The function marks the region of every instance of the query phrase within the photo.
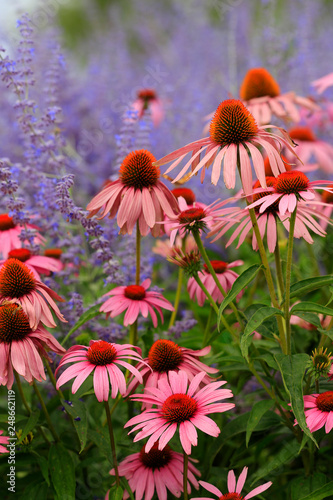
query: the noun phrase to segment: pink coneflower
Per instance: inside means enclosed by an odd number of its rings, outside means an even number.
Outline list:
[[[188,377],[185,371],[180,370],[178,373],[171,371],[167,379],[159,380],[157,388],[149,387],[145,389],[145,394],[129,396],[134,400],[149,404],[156,405],[157,409],[146,410],[141,414],[134,417],[127,422],[124,427],[135,426],[131,432],[141,429],[134,439],[134,442],[150,436],[146,444],[145,451],[148,452],[159,439],[158,449],[162,450],[176,432],[179,424],[179,435],[182,446],[186,454],[191,455],[191,445],[197,446],[197,428],[214,437],[219,436],[220,430],[214,421],[207,416],[207,414],[224,412],[232,409],[235,405],[231,403],[215,403],[220,400],[233,397],[231,390],[219,389],[226,381],[212,382],[198,391],[197,390],[206,373],[202,372],[196,375],[188,386]]]
[[[45,349],[50,350],[58,354],[63,354],[65,351],[55,338],[40,324],[37,329],[32,330],[29,321],[28,317],[18,304],[7,303],[0,306],[0,377],[1,383],[11,389],[14,379],[13,368],[30,383],[35,379],[39,381],[46,379],[41,355],[47,358],[47,354]]]
[[[15,224],[12,217],[8,216],[8,214],[0,214],[0,254],[2,254],[2,258],[5,259],[8,257],[8,254],[11,250],[21,248],[22,246],[22,241],[18,238],[24,227]],[[43,243],[45,239],[37,232],[34,238],[34,242],[37,244]],[[38,229],[36,225],[26,224],[27,229]]]
[[[29,318],[31,328],[35,330],[41,321],[46,326],[52,328],[56,327],[50,308],[62,322],[66,321],[53,299],[64,302],[64,300],[59,295],[40,281],[36,279],[34,275],[26,265],[17,259],[9,259],[1,266],[0,273],[0,304],[7,302],[16,303],[20,305]]]
[[[327,187],[330,189],[330,192],[326,191],[324,191],[321,195],[322,202],[324,203],[322,210],[322,215],[323,215],[328,219],[322,219],[320,223],[321,227],[325,230],[326,230],[328,223],[330,217],[331,217],[333,209],[333,184],[331,184]]]
[[[307,395],[303,396],[304,400],[305,415],[306,419],[306,423],[310,431],[310,432],[314,432],[325,426],[325,432],[328,433],[332,430],[333,426],[333,391],[327,391],[321,394],[317,394]],[[295,425],[297,424],[297,420],[295,420]]]
[[[118,466],[119,475],[126,478],[132,491],[135,495],[135,500],[141,500],[144,495],[144,500],[151,500],[155,491],[159,500],[167,500],[167,489],[178,499],[183,491],[183,480],[184,458],[183,454],[173,451],[167,444],[162,451],[158,449],[158,442],[156,442],[147,454],[143,447],[139,453],[135,453],[125,458]],[[193,465],[194,460],[190,458],[188,464],[188,474],[187,491],[191,494],[191,484],[197,489],[200,487],[195,475],[201,477],[200,471]],[[123,499],[126,500],[129,496],[126,490]],[[109,473],[115,475],[114,468]],[[109,498],[107,493],[106,500]]]
[[[311,83],[316,89],[318,94],[320,94],[324,92],[327,88],[333,85],[333,72],[332,72],[316,80]]]
[[[227,484],[229,493],[223,494],[218,488],[214,486],[209,483],[203,481],[199,481],[199,484],[211,493],[212,493],[218,497],[218,500],[248,500],[263,492],[269,488],[272,484],[272,482],[268,482],[256,488],[250,492],[244,497],[241,494],[243,487],[245,483],[248,471],[248,467],[244,467],[244,468],[238,479],[236,484],[236,478],[233,470],[229,471],[228,476],[228,482]],[[192,498],[192,500],[216,500],[209,498]]]
[[[175,240],[174,245],[172,245],[169,239],[163,240],[157,240],[155,245],[152,249],[153,253],[160,255],[165,258],[170,258],[174,257],[179,254],[177,250],[182,248],[184,243],[185,246],[184,251],[186,254],[198,249],[194,239],[191,235],[188,235],[184,241],[180,236],[177,236]]]
[[[217,109],[210,123],[210,136],[191,143],[177,150],[157,161],[155,165],[160,166],[173,160],[173,162],[166,172],[170,171],[180,163],[188,153],[192,152],[191,158],[182,169],[173,182],[181,178],[192,165],[192,176],[203,168],[201,179],[202,183],[205,175],[205,169],[212,165],[211,182],[216,185],[220,177],[221,169],[223,163],[223,176],[225,184],[228,189],[234,189],[236,180],[237,159],[239,156],[240,166],[240,173],[244,189],[247,194],[252,192],[252,170],[250,156],[252,159],[255,172],[262,186],[266,188],[265,177],[264,161],[262,150],[270,157],[272,168],[275,176],[286,170],[279,151],[284,146],[291,151],[293,144],[287,133],[282,129],[270,125],[258,127],[254,118],[240,100],[230,99],[221,103]],[[281,136],[267,130],[267,129],[278,128]]]
[[[40,274],[50,275],[52,271],[53,272],[58,272],[63,269],[63,265],[61,261],[57,259],[45,256],[37,255],[32,255],[30,250],[26,248],[20,248],[12,250],[8,253],[8,259],[14,258],[24,263],[32,272],[37,280],[40,280]],[[5,260],[0,260],[0,266],[4,264]]]
[[[3,432],[3,430],[0,430],[0,453],[8,453],[9,451],[4,445],[9,445],[9,437],[7,436],[2,436]],[[198,485],[197,488],[198,490]],[[200,473],[199,474],[200,476]]]
[[[137,99],[131,105],[138,114],[138,118],[142,118],[148,108],[149,109],[154,126],[158,126],[164,117],[164,108],[163,104],[161,100],[154,89],[146,88],[147,89],[142,89],[137,92]]]
[[[87,207],[91,217],[101,211],[100,218],[104,218],[108,213],[110,218],[114,218],[118,211],[117,222],[121,234],[131,234],[138,220],[141,235],[147,235],[150,229],[154,237],[161,235],[161,225],[155,223],[163,221],[165,214],[171,217],[179,211],[177,201],[168,188],[159,180],[161,170],[152,163],[157,160],[148,150],[140,150],[132,152],[125,157],[119,171],[119,179],[112,182],[93,198]]]
[[[127,344],[120,345],[100,340],[99,341],[91,340],[89,346],[76,345],[71,347],[62,358],[56,371],[56,376],[59,369],[68,363],[80,361],[65,370],[59,377],[56,385],[57,389],[71,379],[75,378],[72,388],[72,393],[74,394],[93,371],[93,382],[95,394],[99,402],[108,401],[109,397],[111,382],[111,399],[117,398],[118,390],[123,397],[126,392],[126,383],[124,375],[117,365],[119,365],[129,370],[142,384],[142,377],[139,371],[123,359],[128,359],[136,361],[141,361],[141,349],[137,347]]]
[[[100,312],[105,312],[107,316],[113,318],[121,314],[126,311],[124,319],[124,326],[132,325],[136,320],[140,312],[146,319],[150,313],[154,327],[157,327],[158,321],[154,308],[157,310],[163,324],[164,320],[161,308],[173,311],[174,309],[171,303],[163,297],[161,293],[154,291],[147,291],[151,283],[151,279],[146,279],[139,285],[119,286],[102,296],[111,296],[100,308]]]
[[[153,387],[157,388],[159,380],[167,379],[170,371],[174,371],[178,372],[182,370],[186,372],[189,381],[193,381],[194,376],[201,372],[204,372],[212,374],[217,373],[217,369],[210,367],[200,361],[199,357],[207,355],[210,351],[212,347],[208,346],[199,350],[194,350],[182,347],[170,340],[160,339],[153,344],[148,353],[148,357],[144,359],[144,363],[140,362],[137,366],[143,377],[145,388],[149,387]],[[138,381],[132,380],[128,387],[128,394],[134,391],[138,385]],[[202,385],[207,384],[212,380],[207,374],[202,381]]]
[[[233,284],[239,275],[234,271],[230,269],[233,267],[244,265],[244,262],[240,260],[229,263],[217,260],[213,260],[211,263],[219,281],[226,294],[230,290]],[[212,297],[215,302],[220,303],[222,302],[224,297],[218,288],[206,264],[205,263],[203,272],[199,272],[198,275],[200,280]],[[200,307],[202,307],[207,297],[193,277],[191,277],[188,281],[187,289],[191,299],[194,301],[196,299]],[[242,297],[243,291],[237,297],[238,300]]]

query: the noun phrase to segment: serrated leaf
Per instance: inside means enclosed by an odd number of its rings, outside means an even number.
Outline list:
[[[219,308],[218,317],[218,328],[220,327],[221,319],[224,310],[237,296],[254,278],[262,267],[261,265],[253,265],[243,272],[234,282],[232,287],[224,299]]]
[[[299,446],[298,441],[294,440],[291,442],[287,442],[283,447],[276,455],[257,471],[253,480],[252,485],[256,482],[270,474],[273,471],[279,467],[283,467],[287,465],[290,461],[298,455]]]
[[[247,423],[246,434],[246,447],[248,447],[248,444],[253,431],[254,431],[261,419],[264,414],[273,406],[274,402],[271,400],[263,400],[254,404],[254,405],[250,413],[249,419]]]
[[[75,479],[75,470],[73,461],[71,456],[67,449],[60,443],[51,444],[49,455],[50,476],[56,493],[56,498],[60,500],[75,500],[75,488],[76,484]]]
[[[308,364],[309,358],[308,354],[295,354],[290,356],[282,354],[276,354],[275,358],[279,366],[285,388],[289,396],[292,410],[299,425],[307,436],[318,446],[315,439],[307,426],[304,411],[303,386],[302,388],[304,375]]]
[[[37,410],[33,412],[32,412],[22,432],[22,434],[19,440],[17,441],[16,445],[17,445],[21,444],[23,440],[31,430],[35,427],[37,423],[39,418],[40,412],[41,411]]]
[[[301,497],[299,500],[322,500],[332,496],[333,488],[333,481],[331,481],[315,491],[310,493],[309,495]]]
[[[240,345],[242,354],[248,360],[248,346],[249,348],[248,340],[249,336],[266,320],[278,314],[283,316],[283,312],[276,308],[268,306],[263,306],[255,312],[249,320],[245,328],[244,332],[242,336]]]
[[[86,445],[88,424],[87,419],[87,409],[85,404],[77,399],[73,399],[70,404],[64,400],[60,400],[66,412],[73,417],[73,423],[78,435],[81,447],[79,453],[81,453]]]
[[[333,316],[333,309],[330,308],[317,303],[309,302],[302,302],[295,304],[292,308],[289,314],[295,314],[295,313],[300,311],[316,313],[325,315],[329,316]]]
[[[90,308],[82,314],[77,322],[71,329],[65,337],[61,343],[63,346],[66,342],[75,331],[82,326],[88,321],[102,313],[99,310],[101,306],[100,304],[96,304]]]
[[[320,288],[326,286],[333,284],[333,275],[326,275],[323,276],[301,280],[291,285],[290,290],[290,299],[295,297],[304,295],[312,291]]]

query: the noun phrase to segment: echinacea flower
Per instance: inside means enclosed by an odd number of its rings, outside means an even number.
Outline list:
[[[208,483],[203,481],[199,481],[199,484],[211,493],[217,496],[219,500],[248,500],[265,491],[272,485],[272,482],[268,482],[254,489],[245,496],[241,495],[241,493],[245,483],[248,471],[248,467],[244,467],[244,468],[238,479],[236,484],[236,478],[233,470],[229,471],[228,476],[228,480],[227,484],[228,488],[228,493],[224,494],[216,487]],[[206,498],[192,498],[192,500],[216,500],[215,498],[213,499],[205,497]]]
[[[137,94],[137,99],[132,103],[132,107],[138,114],[138,118],[142,118],[146,111],[149,109],[154,126],[158,126],[162,120],[164,116],[164,108],[163,104],[161,100],[158,96],[155,90],[150,88],[146,88],[138,91]]]
[[[243,265],[245,263],[240,260],[229,263],[217,260],[212,260],[211,264],[222,287],[226,294],[230,290],[233,284],[239,275],[230,268]],[[212,297],[214,301],[220,304],[224,298],[221,292],[217,286],[206,264],[204,264],[204,270],[198,274],[200,280]],[[188,280],[187,289],[192,301],[197,300],[198,304],[202,307],[207,297],[194,278],[193,277]],[[243,292],[240,292],[237,296],[238,301],[241,297]]]
[[[168,379],[164,378],[158,381],[158,387],[146,387],[144,395],[137,394],[130,396],[133,400],[142,402],[147,404],[156,405],[156,409],[147,410],[129,420],[124,427],[134,426],[131,432],[141,429],[134,439],[134,442],[150,436],[144,449],[148,453],[158,439],[159,441],[158,449],[162,450],[175,434],[179,424],[179,435],[181,444],[186,454],[191,455],[191,445],[197,446],[197,428],[209,435],[216,437],[220,434],[220,429],[212,419],[206,416],[211,413],[220,413],[232,409],[235,405],[231,403],[216,403],[224,399],[233,397],[232,390],[219,388],[227,382],[223,381],[209,383],[197,391],[200,384],[206,375],[203,371],[196,375],[188,386],[188,377],[185,371],[181,370],[177,373],[173,371],[169,372]]]
[[[141,349],[135,346],[128,344],[121,345],[100,340],[99,341],[91,340],[89,346],[77,345],[70,347],[61,360],[55,374],[57,375],[59,369],[68,363],[79,361],[68,368],[60,375],[57,381],[57,389],[67,382],[71,379],[75,378],[72,388],[72,393],[74,394],[93,371],[93,380],[94,390],[96,397],[99,402],[108,401],[110,392],[110,383],[111,385],[111,399],[116,398],[118,391],[123,397],[126,392],[126,383],[124,375],[117,365],[128,369],[138,380],[142,384],[142,377],[139,371],[124,359],[129,359],[135,361],[141,361]]]
[[[7,436],[2,436],[3,432],[3,430],[0,430],[0,453],[8,453],[9,451],[4,445],[9,445],[9,437]],[[200,473],[199,474],[200,476]],[[198,489],[198,486],[197,487]]]
[[[2,258],[5,259],[8,257],[8,254],[11,250],[21,248],[22,246],[22,242],[19,237],[19,236],[22,231],[23,227],[15,224],[12,217],[7,214],[0,214],[0,254],[2,254]],[[37,232],[34,238],[34,243],[38,244],[43,243],[45,239]],[[26,224],[27,229],[38,229],[36,225]]]
[[[195,249],[188,252],[183,251],[181,248],[177,247],[178,248],[174,248],[174,252],[172,256],[167,257],[167,260],[183,269],[186,275],[190,277],[197,277],[198,272],[202,269],[201,255],[198,249]]]
[[[163,221],[165,214],[171,217],[179,211],[176,199],[165,185],[159,179],[161,170],[153,164],[157,159],[147,150],[138,150],[132,152],[125,157],[119,171],[119,179],[110,183],[90,201],[87,207],[90,216],[96,215],[101,211],[99,218],[104,218],[108,213],[110,218],[114,218],[117,213],[117,222],[121,234],[131,234],[137,221],[141,235],[147,235],[150,229],[153,236],[159,236],[161,231],[161,225],[155,223]]]
[[[178,251],[184,247],[184,253],[189,253],[198,249],[194,239],[191,235],[188,235],[185,240],[178,236],[176,238],[173,245],[171,244],[170,239],[162,240],[156,240],[155,246],[151,249],[154,253],[160,255],[165,258],[172,258],[178,256]]]
[[[286,132],[281,128],[270,125],[258,127],[253,116],[240,100],[228,99],[219,105],[210,123],[210,136],[191,143],[169,154],[157,161],[155,165],[160,166],[172,161],[171,166],[167,169],[167,173],[180,164],[187,154],[192,152],[191,157],[173,181],[174,183],[183,176],[190,167],[192,167],[192,176],[202,169],[201,179],[202,183],[205,175],[205,169],[212,165],[211,182],[216,185],[220,177],[222,165],[223,163],[223,176],[225,184],[228,189],[234,189],[236,181],[237,159],[239,157],[240,167],[240,174],[246,195],[252,192],[252,170],[250,157],[253,161],[253,167],[262,187],[266,187],[263,151],[269,156],[275,177],[286,170],[279,151],[283,146],[293,152],[293,143]],[[282,136],[280,136],[267,129],[277,128]]]
[[[24,263],[32,272],[37,280],[40,280],[40,274],[50,275],[52,271],[53,272],[58,272],[63,269],[63,265],[61,261],[57,259],[41,255],[33,255],[29,249],[25,248],[21,248],[12,250],[8,254],[8,259],[14,258]],[[0,260],[0,266],[6,261],[4,260]]]
[[[320,94],[324,92],[327,88],[333,85],[333,72],[332,72],[316,80],[315,80],[311,83],[315,88],[318,94]]]
[[[178,372],[182,370],[186,372],[189,381],[192,381],[195,376],[202,371],[211,374],[218,373],[217,369],[210,367],[199,360],[200,357],[207,355],[210,351],[212,347],[208,346],[199,350],[194,350],[180,346],[171,340],[163,339],[159,339],[152,345],[146,358],[136,366],[140,371],[144,381],[145,388],[152,387],[157,388],[159,380],[168,378],[168,374],[172,371]],[[138,381],[132,380],[128,387],[128,394],[134,391],[138,385]],[[202,384],[208,384],[212,379],[207,375],[202,379]]]
[[[167,489],[178,499],[183,491],[183,481],[184,459],[183,454],[173,451],[170,446],[166,445],[163,450],[158,450],[158,442],[156,442],[147,454],[143,447],[140,452],[132,454],[125,458],[118,466],[119,477],[124,476],[127,480],[136,500],[141,500],[144,495],[144,500],[151,500],[156,490],[156,493],[159,500],[167,500]],[[195,476],[201,476],[200,472],[193,464],[194,460],[190,458],[188,464],[188,473],[187,492],[191,494],[191,484],[198,490],[199,484]],[[126,490],[122,499],[126,500],[130,496]],[[115,475],[114,468],[109,473]],[[107,493],[106,500],[109,498]]]
[[[56,327],[51,311],[52,310],[61,321],[66,322],[54,300],[65,301],[59,295],[37,279],[28,267],[22,262],[14,258],[6,261],[0,268],[0,305],[7,302],[16,303],[20,305],[29,318],[31,328],[35,330],[41,321],[46,326],[52,328]]]
[[[8,303],[0,305],[0,377],[1,383],[11,389],[14,379],[13,369],[30,383],[35,379],[39,381],[46,379],[44,367],[41,356],[46,357],[49,349],[58,354],[63,354],[65,351],[55,338],[40,324],[36,329],[32,329],[29,323],[29,318],[18,304]]]
[[[162,324],[164,320],[161,308],[173,311],[174,309],[171,303],[163,297],[161,293],[154,291],[147,291],[151,283],[151,279],[146,279],[139,285],[119,286],[102,296],[112,296],[104,302],[100,308],[100,312],[105,312],[107,316],[113,318],[121,314],[126,311],[124,318],[124,326],[132,325],[136,320],[140,312],[146,319],[150,313],[154,327],[157,327],[158,321],[154,309],[157,310],[161,318]]]
[[[333,391],[327,391],[320,394],[315,394],[307,395],[303,396],[304,400],[304,407],[305,411],[306,423],[309,429],[312,433],[316,431],[325,426],[325,432],[328,433],[332,430],[333,426]],[[297,420],[295,418],[295,425],[297,424]]]

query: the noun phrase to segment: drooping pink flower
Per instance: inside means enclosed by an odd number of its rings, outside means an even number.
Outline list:
[[[151,283],[151,279],[146,279],[139,285],[119,286],[104,295],[103,297],[112,296],[102,304],[100,311],[105,313],[112,318],[116,317],[126,311],[124,319],[124,326],[132,325],[136,320],[140,312],[146,319],[150,313],[154,327],[157,327],[158,321],[157,316],[154,310],[155,308],[159,314],[163,324],[164,320],[161,308],[173,311],[174,309],[171,303],[163,297],[161,293],[154,291],[147,291]]]
[[[165,214],[171,217],[179,211],[177,201],[168,188],[159,180],[161,170],[152,163],[157,159],[148,151],[142,150],[132,152],[125,157],[119,171],[119,179],[110,183],[90,201],[87,207],[91,217],[101,212],[99,218],[104,218],[108,213],[110,218],[114,218],[117,213],[117,222],[121,234],[132,234],[137,221],[139,224],[139,230],[142,235],[147,235],[150,230],[154,237],[160,236],[161,230],[161,225],[155,223],[163,221]]]
[[[3,432],[3,430],[0,430],[0,453],[8,453],[9,451],[4,445],[8,446],[9,444],[9,437],[7,436],[2,436]],[[198,490],[198,485],[197,488]],[[200,473],[199,474],[200,476]]]
[[[233,397],[232,391],[227,389],[219,389],[226,381],[212,382],[197,391],[199,386],[206,374],[205,372],[201,372],[196,375],[188,386],[188,377],[185,371],[181,370],[177,373],[171,370],[168,377],[158,381],[158,388],[152,387],[145,388],[145,394],[137,394],[130,396],[133,400],[142,402],[147,404],[156,405],[157,409],[146,410],[141,414],[134,417],[127,422],[124,427],[134,426],[131,432],[141,429],[134,439],[134,442],[150,436],[144,449],[147,453],[159,439],[158,449],[162,450],[174,435],[179,425],[180,442],[186,454],[191,455],[191,445],[197,446],[197,428],[214,437],[219,435],[220,429],[212,419],[207,414],[224,412],[232,409],[235,405],[231,403],[216,403],[224,399]]]
[[[144,494],[144,500],[151,500],[155,492],[159,500],[167,500],[167,489],[178,499],[183,491],[183,481],[184,459],[183,454],[173,451],[167,444],[162,451],[158,449],[158,442],[156,442],[147,454],[143,447],[139,453],[132,454],[125,458],[118,466],[119,476],[124,476],[127,480],[132,491],[135,495],[136,500],[141,500]],[[201,476],[200,472],[193,464],[194,460],[190,458],[188,464],[188,475],[187,490],[190,495],[191,491],[191,484],[198,490],[199,484],[195,476]],[[126,490],[122,499],[126,500],[130,496]],[[109,473],[115,475],[114,468]],[[108,493],[105,499],[108,500]]]
[[[72,388],[72,393],[74,394],[93,371],[93,380],[94,390],[96,397],[99,402],[108,401],[110,393],[110,383],[111,385],[111,399],[117,398],[118,390],[123,397],[126,392],[126,383],[124,375],[117,364],[129,370],[142,384],[142,377],[139,371],[124,359],[129,359],[137,362],[142,360],[141,355],[141,349],[135,346],[128,344],[121,345],[100,340],[99,341],[91,340],[89,346],[76,345],[69,348],[61,360],[55,374],[57,377],[58,370],[68,363],[79,361],[68,368],[60,375],[57,381],[57,389],[70,380],[70,379],[75,378]]]
[[[12,217],[7,214],[0,214],[0,256],[2,253],[2,258],[5,259],[8,257],[8,254],[11,250],[21,248],[22,246],[22,242],[19,238],[20,234],[24,228],[15,224]],[[39,244],[43,243],[46,239],[37,232],[34,238],[34,243]],[[36,225],[26,224],[27,229],[38,229]]]
[[[163,104],[161,100],[154,89],[147,88],[137,91],[137,98],[132,104],[133,109],[138,112],[138,118],[142,118],[146,111],[149,109],[154,126],[157,127],[160,123],[164,117],[164,108]]]
[[[137,366],[143,377],[145,388],[152,387],[157,388],[159,380],[164,379],[168,379],[168,374],[172,371],[178,372],[182,370],[186,372],[189,381],[193,381],[194,376],[201,372],[205,372],[211,374],[218,373],[217,369],[208,366],[200,361],[199,357],[207,355],[210,351],[212,347],[208,346],[199,350],[194,350],[180,346],[171,340],[163,339],[159,339],[153,344],[148,353],[148,357],[144,359],[144,363],[140,362]],[[132,393],[139,384],[134,378],[130,382],[128,388],[128,394]],[[208,384],[212,380],[207,374],[202,381],[202,385]]]
[[[319,94],[323,93],[327,88],[333,85],[333,72],[332,72],[316,80],[315,80],[311,83],[316,89],[318,93]]]
[[[234,267],[244,265],[244,262],[240,260],[229,263],[217,260],[213,260],[211,263],[219,281],[226,294],[230,290],[233,284],[239,275],[230,268]],[[212,297],[214,301],[220,304],[223,300],[223,296],[216,284],[206,264],[205,263],[203,272],[199,272],[198,275],[200,280]],[[187,289],[190,297],[194,302],[195,298],[201,307],[207,298],[195,279],[192,277],[188,280]],[[237,297],[238,301],[241,297],[243,292],[240,292]]]
[[[63,263],[58,259],[40,255],[32,255],[29,249],[25,248],[21,248],[12,250],[8,254],[8,259],[14,258],[24,263],[30,270],[34,275],[36,279],[40,281],[40,274],[50,275],[52,271],[53,272],[58,272],[63,269]],[[0,260],[0,267],[3,263],[7,260]]]
[[[303,396],[304,400],[304,407],[305,411],[306,423],[309,429],[312,433],[316,431],[325,426],[325,432],[328,433],[332,430],[333,426],[333,391],[327,391],[320,394],[315,394],[307,395]],[[295,425],[297,424],[297,420],[295,418]]]
[[[272,482],[268,482],[254,489],[245,496],[241,495],[241,493],[245,483],[248,471],[248,467],[244,467],[244,468],[238,479],[236,484],[236,478],[233,470],[229,471],[228,476],[228,482],[227,484],[229,493],[224,494],[216,487],[209,483],[203,481],[199,481],[199,484],[211,493],[212,493],[218,497],[218,500],[248,500],[265,491],[272,485]],[[217,499],[205,498],[192,498],[192,500],[215,500]]]
[[[240,100],[230,99],[221,103],[217,109],[210,123],[210,136],[191,143],[169,154],[157,161],[155,165],[160,166],[172,161],[171,166],[167,169],[166,174],[180,164],[187,154],[192,152],[192,156],[172,182],[177,182],[192,166],[192,176],[202,169],[201,178],[202,183],[205,175],[205,169],[212,165],[211,182],[216,185],[220,177],[222,165],[223,163],[223,176],[225,184],[228,189],[234,189],[236,181],[237,157],[240,162],[240,174],[246,195],[252,192],[252,170],[250,157],[253,161],[253,167],[262,187],[266,187],[263,151],[269,156],[275,177],[286,170],[279,151],[283,146],[293,152],[293,143],[286,132],[281,128],[270,125],[258,127],[254,118]],[[277,128],[281,135],[275,134],[267,129]]]
[[[0,304],[7,302],[16,303],[20,305],[29,318],[31,328],[35,330],[41,321],[46,326],[52,328],[56,327],[51,310],[52,310],[61,321],[66,322],[54,300],[65,301],[59,295],[40,281],[36,279],[34,275],[26,265],[17,259],[9,259],[0,267]]]
[[[170,239],[162,240],[156,240],[156,243],[152,250],[154,253],[160,255],[165,258],[171,258],[176,256],[179,249],[183,249],[182,248],[184,242],[185,247],[184,251],[186,254],[198,249],[194,239],[191,235],[188,235],[184,241],[180,236],[177,236],[173,245],[171,244]]]
[[[13,369],[30,383],[35,379],[39,381],[46,379],[44,367],[41,356],[48,358],[46,350],[51,350],[58,354],[63,354],[65,351],[55,338],[40,324],[34,331],[29,324],[29,318],[18,304],[6,303],[0,306],[0,380],[2,385],[7,385],[7,389],[11,389],[14,379]]]

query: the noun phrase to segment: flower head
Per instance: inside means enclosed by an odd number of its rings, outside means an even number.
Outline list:
[[[129,397],[135,400],[152,405],[156,405],[157,409],[146,410],[141,414],[134,417],[127,422],[124,428],[135,425],[131,432],[142,429],[134,439],[135,442],[149,436],[145,449],[147,453],[153,446],[157,439],[159,439],[158,449],[162,450],[174,435],[179,425],[179,435],[182,446],[186,454],[191,455],[191,445],[197,446],[197,428],[212,436],[217,437],[220,430],[214,421],[206,415],[210,413],[223,412],[232,409],[235,405],[231,403],[216,403],[220,400],[233,397],[231,390],[219,388],[227,382],[223,381],[209,383],[197,391],[199,386],[206,374],[205,372],[201,372],[196,375],[188,386],[188,377],[185,371],[181,370],[177,373],[172,370],[167,378],[158,381],[158,388],[146,387],[143,395],[136,394]]]
[[[7,436],[2,436],[3,432],[3,430],[0,430],[0,453],[8,453],[9,451],[4,445],[9,445],[9,437]]]
[[[323,171],[330,174],[333,174],[333,146],[327,142],[317,139],[312,129],[307,126],[299,126],[290,128],[288,132],[290,136],[297,145],[295,150],[302,162],[306,164],[314,160]],[[287,154],[289,158],[288,152]]]
[[[124,375],[117,365],[128,369],[139,382],[142,383],[142,377],[139,371],[129,363],[123,360],[127,359],[138,361],[142,360],[140,348],[128,344],[120,345],[100,340],[98,341],[91,340],[89,346],[76,345],[70,348],[62,358],[56,371],[56,376],[59,369],[68,363],[79,361],[66,369],[60,376],[57,381],[57,389],[70,380],[70,379],[75,378],[72,388],[72,393],[75,394],[78,389],[90,374],[93,372],[93,381],[95,394],[99,402],[108,401],[110,392],[110,383],[112,400],[116,397],[119,391],[122,396],[126,394],[126,383]]]
[[[137,98],[132,104],[133,110],[137,111],[139,120],[149,109],[154,126],[158,126],[164,117],[164,108],[163,103],[159,97],[154,89],[149,88],[140,89],[137,93]]]
[[[179,250],[181,250],[184,244],[185,248],[184,249],[184,253],[187,254],[197,250],[197,246],[193,237],[190,235],[184,240],[179,236],[177,236],[173,246],[170,242],[170,239],[164,240],[157,240],[155,245],[152,250],[155,253],[165,258],[170,258],[172,262],[172,259],[174,256],[176,259],[179,254]]]
[[[158,449],[158,442],[156,442],[148,453],[142,448],[140,452],[127,456],[118,466],[118,471],[120,476],[125,476],[132,491],[136,493],[136,500],[141,500],[144,494],[144,500],[151,500],[155,491],[159,500],[167,500],[167,489],[173,495],[179,498],[183,490],[183,481],[184,459],[183,454],[173,451],[167,444],[162,451]],[[193,464],[194,460],[190,458],[188,464],[188,476],[187,491],[191,494],[191,484],[198,490],[199,484],[195,476],[200,476],[200,473]],[[114,468],[109,473],[115,475]],[[124,498],[128,498],[127,494]]]
[[[159,180],[160,174],[159,168],[154,165],[155,158],[148,150],[138,150],[132,152],[125,157],[119,171],[119,179],[110,183],[92,199],[87,208],[91,216],[95,215],[101,211],[100,218],[104,218],[108,213],[110,218],[114,218],[118,211],[117,222],[121,234],[131,234],[138,220],[141,235],[147,235],[150,229],[154,236],[160,236],[161,226],[156,223],[163,220],[165,214],[172,217],[179,211],[176,199],[165,185]]]
[[[164,321],[161,308],[173,311],[174,309],[171,303],[163,297],[161,293],[153,291],[148,291],[151,281],[150,279],[146,279],[139,285],[120,286],[115,288],[103,296],[112,296],[101,306],[100,311],[105,313],[112,318],[117,316],[126,311],[124,319],[124,327],[134,323],[140,313],[146,318],[149,312],[152,319],[154,327],[157,327],[158,321],[154,309],[157,310],[161,318],[162,323]]]
[[[327,391],[320,394],[304,395],[304,405],[305,411],[306,423],[309,429],[312,433],[316,431],[325,426],[325,432],[328,433],[332,430],[333,426],[333,391]],[[295,420],[295,424],[297,424],[297,420]]]
[[[196,249],[189,252],[185,252],[180,248],[174,247],[173,255],[167,258],[168,261],[177,265],[183,269],[188,276],[195,276],[202,268],[201,260],[201,256],[198,250]]]
[[[316,348],[312,353],[309,363],[309,373],[312,373],[317,380],[322,376],[328,376],[331,370],[333,357],[331,352],[328,352],[327,348],[320,347],[319,349]]]
[[[23,227],[16,225],[13,220],[13,217],[11,217],[7,214],[0,214],[0,253],[3,259],[7,259],[8,254],[11,250],[21,248],[22,246],[22,242],[19,237],[19,236],[22,231]],[[34,243],[39,244],[44,242],[44,238],[37,232],[34,238]],[[27,229],[37,229],[37,227],[30,224],[26,224]]]
[[[173,195],[174,195],[176,199],[181,198],[179,197],[184,198],[187,204],[188,205],[192,205],[195,203],[196,199],[195,193],[190,189],[188,188],[180,187],[172,190],[171,191]]]
[[[65,351],[54,337],[40,324],[37,328],[33,330],[30,325],[28,316],[18,304],[6,302],[0,306],[0,359],[2,360],[0,364],[0,377],[3,385],[7,385],[8,389],[12,387],[14,379],[13,368],[30,383],[35,379],[39,381],[46,379],[41,355],[47,358],[47,354],[45,349],[49,349],[58,354],[63,354]]]
[[[243,497],[241,493],[245,483],[248,471],[248,467],[244,467],[244,468],[238,479],[236,484],[236,478],[233,470],[229,471],[228,476],[228,493],[224,494],[216,487],[208,483],[203,481],[199,481],[200,485],[210,492],[217,496],[219,500],[248,500],[265,491],[272,485],[272,482],[268,482],[256,488]],[[191,500],[200,500],[199,498],[194,498]],[[214,500],[206,498],[201,500]]]
[[[52,271],[53,272],[58,272],[63,269],[63,265],[61,261],[57,259],[51,257],[38,255],[33,255],[29,249],[25,248],[12,249],[8,254],[8,259],[16,259],[24,263],[31,271],[34,275],[37,280],[40,280],[40,274],[50,275]],[[4,260],[0,260],[0,265],[6,261]]]

